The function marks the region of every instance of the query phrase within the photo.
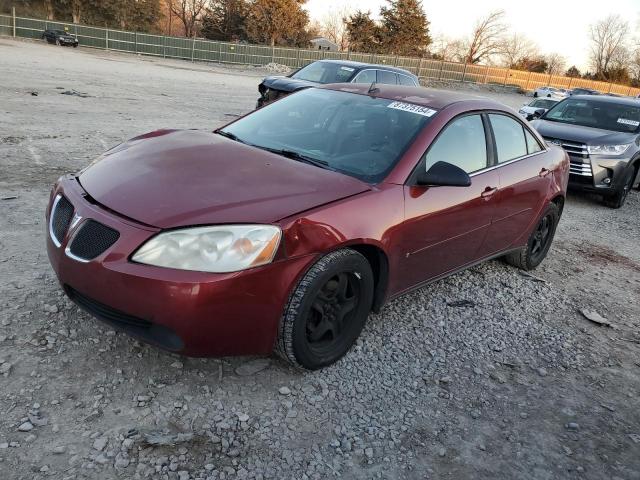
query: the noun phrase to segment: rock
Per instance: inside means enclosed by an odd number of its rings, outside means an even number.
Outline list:
[[[31,422],[27,421],[23,423],[18,427],[18,431],[23,432],[27,432],[31,431],[34,427]]]
[[[53,305],[45,304],[44,307],[44,311],[48,313],[52,313],[53,314],[58,313],[59,310],[56,304]]]
[[[170,446],[191,441],[194,437],[193,433],[170,433],[166,431],[145,432],[143,435],[145,441],[148,445],[157,446]]]
[[[630,433],[632,434],[628,434],[628,436],[634,443],[639,444],[640,442],[640,434]]]
[[[444,457],[446,454],[446,449],[443,447],[439,449],[438,454],[440,457]]]
[[[365,448],[365,453],[366,457],[370,459],[373,458],[374,454],[374,452],[373,448],[372,448],[368,447],[370,448]]]
[[[570,422],[566,424],[565,427],[570,430],[575,431],[579,430],[579,424],[574,422]]]
[[[9,443],[7,442],[0,442],[0,449],[5,449],[9,448]]]
[[[541,367],[537,369],[537,373],[542,377],[547,376],[548,373],[546,369]]]
[[[246,422],[248,421],[250,417],[245,413],[237,413],[238,420],[241,422]]]
[[[189,473],[190,472],[182,470],[184,471],[178,471],[178,480],[189,480]]]
[[[264,370],[270,366],[271,360],[267,358],[260,358],[253,360],[249,361],[241,365],[235,369],[235,373],[239,376],[248,376],[253,375],[263,370]]]
[[[100,437],[96,439],[95,439],[93,443],[93,447],[94,449],[99,451],[103,451],[106,446],[109,440],[105,437]]]
[[[52,453],[59,455],[60,454],[64,454],[66,451],[66,446],[62,445],[57,445],[59,446],[55,446],[52,450]]]
[[[180,369],[182,369],[184,365],[183,364],[181,361],[176,361],[169,365],[173,368]]]
[[[592,322],[601,325],[607,326],[611,326],[611,322],[600,315],[600,314],[595,311],[584,309],[582,309],[581,312],[583,316]]]
[[[129,458],[121,454],[118,454],[115,459],[114,466],[117,469],[124,469],[128,467],[130,463],[130,462]]]
[[[291,394],[291,391],[289,387],[284,386],[279,388],[279,393],[286,396]]]
[[[506,379],[504,375],[501,373],[496,371],[492,371],[490,375],[490,378],[502,384],[506,383]]]

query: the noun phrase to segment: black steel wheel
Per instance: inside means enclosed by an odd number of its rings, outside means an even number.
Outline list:
[[[315,370],[331,364],[346,354],[359,335],[370,312],[373,299],[374,279],[370,265],[364,256],[352,249],[344,249],[327,254],[311,267],[296,287],[289,300],[280,323],[276,351],[282,357],[296,367],[311,370]]]
[[[505,259],[508,263],[524,270],[531,270],[536,268],[545,258],[550,248],[553,241],[560,216],[560,210],[556,204],[550,203],[546,208],[538,221],[529,238],[527,244],[522,247],[518,250],[506,255]]]

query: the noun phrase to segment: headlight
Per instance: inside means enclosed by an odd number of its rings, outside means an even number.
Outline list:
[[[622,145],[588,145],[587,150],[589,154],[602,155],[621,155],[629,148],[630,144],[626,144]]]
[[[270,225],[224,225],[226,226],[195,227],[161,233],[147,241],[133,256],[132,261],[155,266],[185,270],[219,273],[234,272],[271,263],[279,246],[281,231],[278,227]]]

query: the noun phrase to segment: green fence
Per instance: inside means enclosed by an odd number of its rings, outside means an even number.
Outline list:
[[[39,39],[45,29],[65,29],[77,36],[80,46],[186,60],[262,66],[271,63],[277,63],[295,69],[319,59],[340,59],[396,66],[410,71],[420,77],[422,81],[431,80],[483,83],[517,87],[528,90],[548,85],[560,88],[591,88],[606,93],[635,96],[640,94],[640,88],[598,81],[522,71],[483,65],[475,65],[420,58],[347,52],[337,52],[221,42],[116,30],[46,20],[0,15],[0,35]]]

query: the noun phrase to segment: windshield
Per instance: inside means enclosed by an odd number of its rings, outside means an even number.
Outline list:
[[[328,62],[314,62],[304,67],[300,70],[293,74],[291,78],[314,82],[321,84],[338,83],[345,83],[349,81],[355,72],[355,68],[334,63]]]
[[[557,104],[546,113],[542,118],[546,120],[596,128],[610,131],[634,133],[638,132],[640,124],[640,105],[630,105],[626,104],[583,99],[567,99]]]
[[[539,108],[543,108],[548,109],[555,105],[555,104],[559,102],[549,99],[537,99],[539,100],[535,100],[528,106]]]
[[[322,167],[338,171],[370,183],[376,183],[382,180],[394,166],[418,133],[433,117],[436,111],[426,107],[369,96],[337,91],[311,88],[295,93],[252,113],[221,130],[221,134],[234,137],[238,141],[273,151],[282,151],[285,156],[292,157],[291,152],[307,158]]]

